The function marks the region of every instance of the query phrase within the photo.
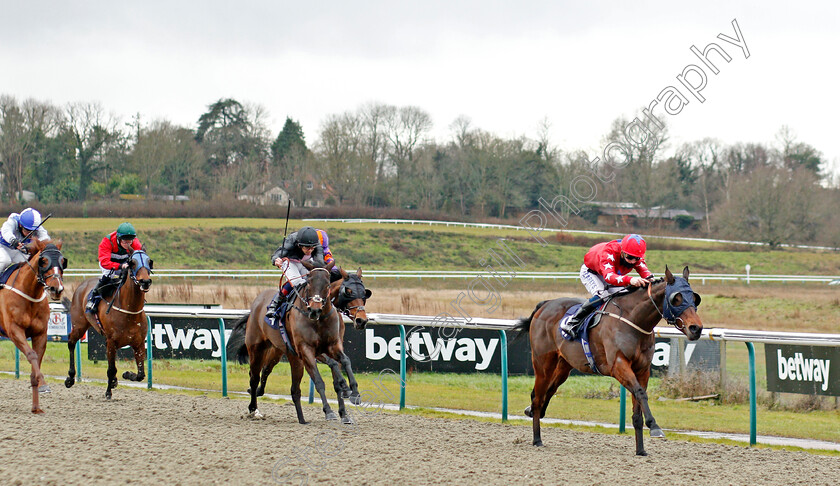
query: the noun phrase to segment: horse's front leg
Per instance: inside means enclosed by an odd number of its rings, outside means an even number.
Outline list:
[[[352,392],[346,381],[341,373],[341,364],[337,361],[333,359],[326,354],[322,354],[318,356],[318,360],[324,363],[330,367],[333,378],[333,383],[336,391],[344,397],[349,398]]]
[[[108,338],[106,342],[106,352],[108,364],[107,373],[107,387],[105,396],[109,401],[112,397],[112,389],[117,387],[117,376],[116,378],[117,371],[115,363],[117,349],[115,341],[112,339]]]
[[[47,339],[46,331],[44,334],[32,337],[32,346],[38,357],[38,364],[39,374],[38,389],[39,393],[51,393],[51,390],[40,370],[45,355]]]
[[[336,420],[339,418],[332,410],[327,400],[325,393],[325,384],[318,370],[314,350],[310,345],[304,345],[299,346],[298,352],[306,370],[313,382],[314,386],[320,397],[322,402],[322,408],[325,414],[327,420]],[[339,397],[340,403],[342,403],[340,396]]]
[[[643,403],[643,412],[646,420],[646,424],[650,430],[650,434],[651,438],[664,438],[665,434],[658,425],[655,420],[649,407],[646,391],[650,376],[650,368],[647,368],[644,372],[638,375],[637,378],[642,389],[645,399]]]
[[[647,454],[644,448],[643,433],[643,429],[645,422],[645,417],[651,430],[651,437],[657,438],[665,436],[656,424],[649,407],[646,387],[642,385],[630,366],[629,362],[624,357],[616,357],[612,369],[612,376],[615,378],[631,393],[633,401],[633,410],[632,421],[634,429],[636,442],[636,455],[646,456]]]
[[[32,388],[32,406],[31,413],[40,414],[44,413],[39,404],[39,382],[42,378],[39,364],[40,360],[36,351],[30,347],[23,330],[16,326],[11,330],[12,326],[7,326],[9,338],[22,353],[30,364],[31,368],[30,379],[30,384]]]
[[[125,371],[122,378],[132,381],[142,381],[145,377],[145,369],[144,371],[146,356],[146,350],[143,342],[141,339],[140,342],[135,342],[132,347],[138,372],[136,373],[129,371]]]
[[[358,383],[353,373],[350,359],[342,350],[340,353],[340,360],[343,370],[347,374],[350,388],[350,394],[347,398],[355,405],[361,405],[361,397],[358,388]]]
[[[353,420],[348,415],[346,411],[343,394],[343,390],[339,382],[334,380],[334,389],[337,395],[337,399],[339,407],[339,415],[343,424],[354,424]],[[340,344],[330,347],[329,354],[338,359],[342,359],[343,351]],[[341,376],[339,367],[337,361],[331,360],[336,363],[336,369],[333,370],[334,375],[336,373]]]

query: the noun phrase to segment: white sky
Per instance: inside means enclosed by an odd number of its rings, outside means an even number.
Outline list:
[[[505,136],[536,136],[541,119],[550,120],[552,141],[565,150],[586,149],[594,156],[613,119],[647,105],[668,85],[680,86],[675,77],[687,64],[701,64],[688,48],[716,42],[732,56],[731,63],[717,62],[721,73],[709,76],[705,104],[693,99],[678,116],[663,115],[670,124],[672,145],[711,136],[726,142],[772,142],[781,125],[789,125],[799,139],[821,150],[835,170],[840,169],[840,139],[837,122],[840,81],[840,2],[743,1],[663,2],[585,2],[491,1],[355,2],[214,1],[60,2],[0,0],[0,93],[62,104],[73,101],[98,101],[126,121],[138,111],[144,123],[161,117],[192,128],[210,103],[225,96],[266,106],[273,137],[279,132],[287,115],[301,122],[311,145],[325,116],[353,109],[368,101],[417,106],[432,114],[436,139],[447,140],[450,123],[459,115],[469,116],[475,126]],[[733,37],[732,19],[737,19],[751,55],[749,59],[735,46],[715,38],[720,32]]]

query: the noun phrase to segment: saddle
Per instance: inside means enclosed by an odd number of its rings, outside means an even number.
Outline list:
[[[580,330],[576,339],[572,339],[571,337],[561,326],[574,316],[583,305],[584,304],[576,304],[568,309],[558,323],[558,330],[564,339],[570,341],[578,340],[582,337],[584,332],[588,332],[589,329],[598,325],[602,315],[600,312],[609,302],[611,298],[605,301],[592,312],[584,318],[582,322],[579,326]]]
[[[0,285],[5,284],[8,280],[13,272],[19,268],[24,263],[16,263],[10,265],[0,276]]]

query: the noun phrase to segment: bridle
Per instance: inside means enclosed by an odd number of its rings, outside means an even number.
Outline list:
[[[323,304],[330,301],[328,300],[330,299],[322,297],[319,293],[308,297],[301,295],[295,290],[296,295],[304,302],[308,310],[312,311],[311,304],[316,304],[320,303]],[[319,270],[327,273],[327,278],[329,281],[329,271],[324,268],[316,268],[311,270],[309,274],[310,276]],[[319,320],[335,312],[335,306],[331,306],[330,309],[331,312],[318,318]],[[296,305],[292,306],[306,317],[306,312]],[[311,284],[311,279],[308,279],[307,285]],[[327,292],[329,292],[329,287],[327,284]],[[308,316],[307,317],[313,320],[315,320]]]
[[[351,289],[351,296],[349,299],[341,289],[349,288],[347,285],[348,281],[364,288],[361,279],[355,278],[355,274],[345,279],[341,286],[337,295],[334,300],[334,305],[339,309],[342,314],[354,321],[359,312],[365,310],[365,306],[366,300],[363,292],[361,297],[354,297],[355,289]],[[357,299],[362,300],[363,304],[356,306],[348,306],[349,303]],[[351,310],[353,311],[351,316]]]
[[[129,269],[129,275],[134,284],[143,292],[146,293],[150,291],[150,287],[143,287],[136,277],[138,271],[142,268],[147,268],[150,275],[153,273],[151,265],[146,262],[150,260],[145,252],[141,250],[137,250],[131,255],[130,259],[137,262],[137,267]]]

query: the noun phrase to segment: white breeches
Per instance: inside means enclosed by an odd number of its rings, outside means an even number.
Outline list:
[[[585,264],[581,266],[580,273],[580,277],[581,281],[585,287],[593,296],[604,297],[619,291],[625,287],[619,286],[611,286],[598,274],[589,270],[589,269]]]

